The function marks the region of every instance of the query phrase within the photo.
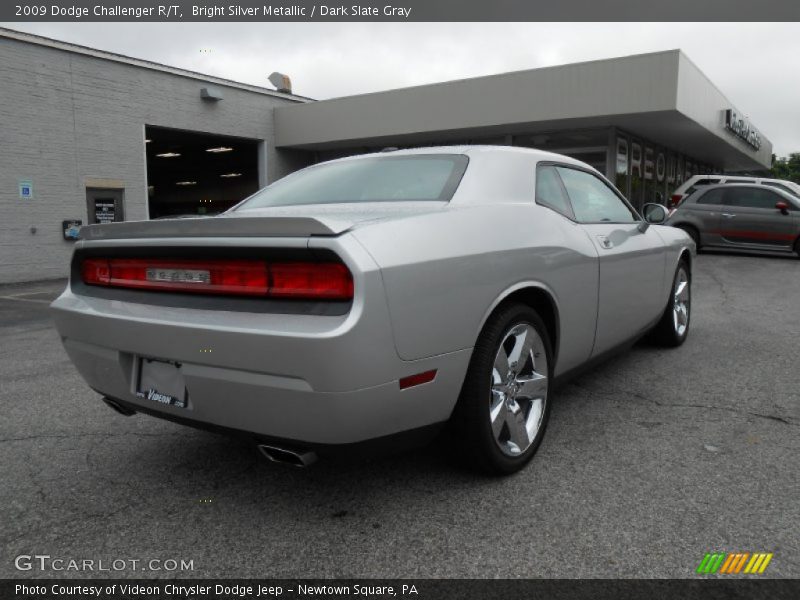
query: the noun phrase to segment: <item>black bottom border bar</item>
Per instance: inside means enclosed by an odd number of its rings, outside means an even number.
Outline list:
[[[762,599],[779,600],[800,598],[800,579],[776,579],[736,578],[732,576],[703,579],[629,579],[621,580],[599,579],[494,579],[255,579],[125,579],[84,578],[68,579],[0,579],[0,596],[3,600],[18,599],[43,600],[81,600],[89,598],[104,600],[174,599],[199,600],[289,600],[313,598],[358,599],[368,600],[398,598],[418,600],[457,600],[501,598],[505,600],[526,599],[611,599],[618,600],[701,599],[705,600]]]

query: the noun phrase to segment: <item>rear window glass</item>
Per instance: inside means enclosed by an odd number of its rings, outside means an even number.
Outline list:
[[[716,184],[720,182],[720,178],[708,178],[706,179],[701,179],[697,180],[694,184],[694,186],[704,186]]]
[[[308,168],[290,175],[259,191],[235,210],[243,210],[275,206],[406,201],[450,201],[467,167],[468,159],[466,155],[430,154],[362,158],[322,164]]]
[[[690,194],[697,190],[698,186],[699,187],[716,184],[720,182],[720,179],[716,178],[708,178],[704,179],[699,179],[691,186],[686,190],[685,194]]]

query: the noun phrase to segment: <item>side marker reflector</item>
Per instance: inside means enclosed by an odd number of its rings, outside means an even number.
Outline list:
[[[405,377],[399,379],[399,386],[401,390],[427,383],[434,381],[437,371],[438,370],[434,369]]]

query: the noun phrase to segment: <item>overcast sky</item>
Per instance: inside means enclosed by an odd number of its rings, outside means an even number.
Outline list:
[[[765,24],[761,23],[615,23],[514,23],[510,24],[456,23],[242,23],[122,24],[76,23],[12,24],[3,26],[258,85],[269,86],[267,76],[277,70],[290,76],[296,93],[320,99],[494,73],[677,48],[681,48],[752,122],[771,140],[778,156],[800,150],[800,23]]]

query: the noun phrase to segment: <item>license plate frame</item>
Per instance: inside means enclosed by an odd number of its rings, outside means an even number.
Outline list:
[[[136,396],[163,405],[179,408],[188,408],[188,394],[180,363],[144,357],[139,357],[135,390]]]

